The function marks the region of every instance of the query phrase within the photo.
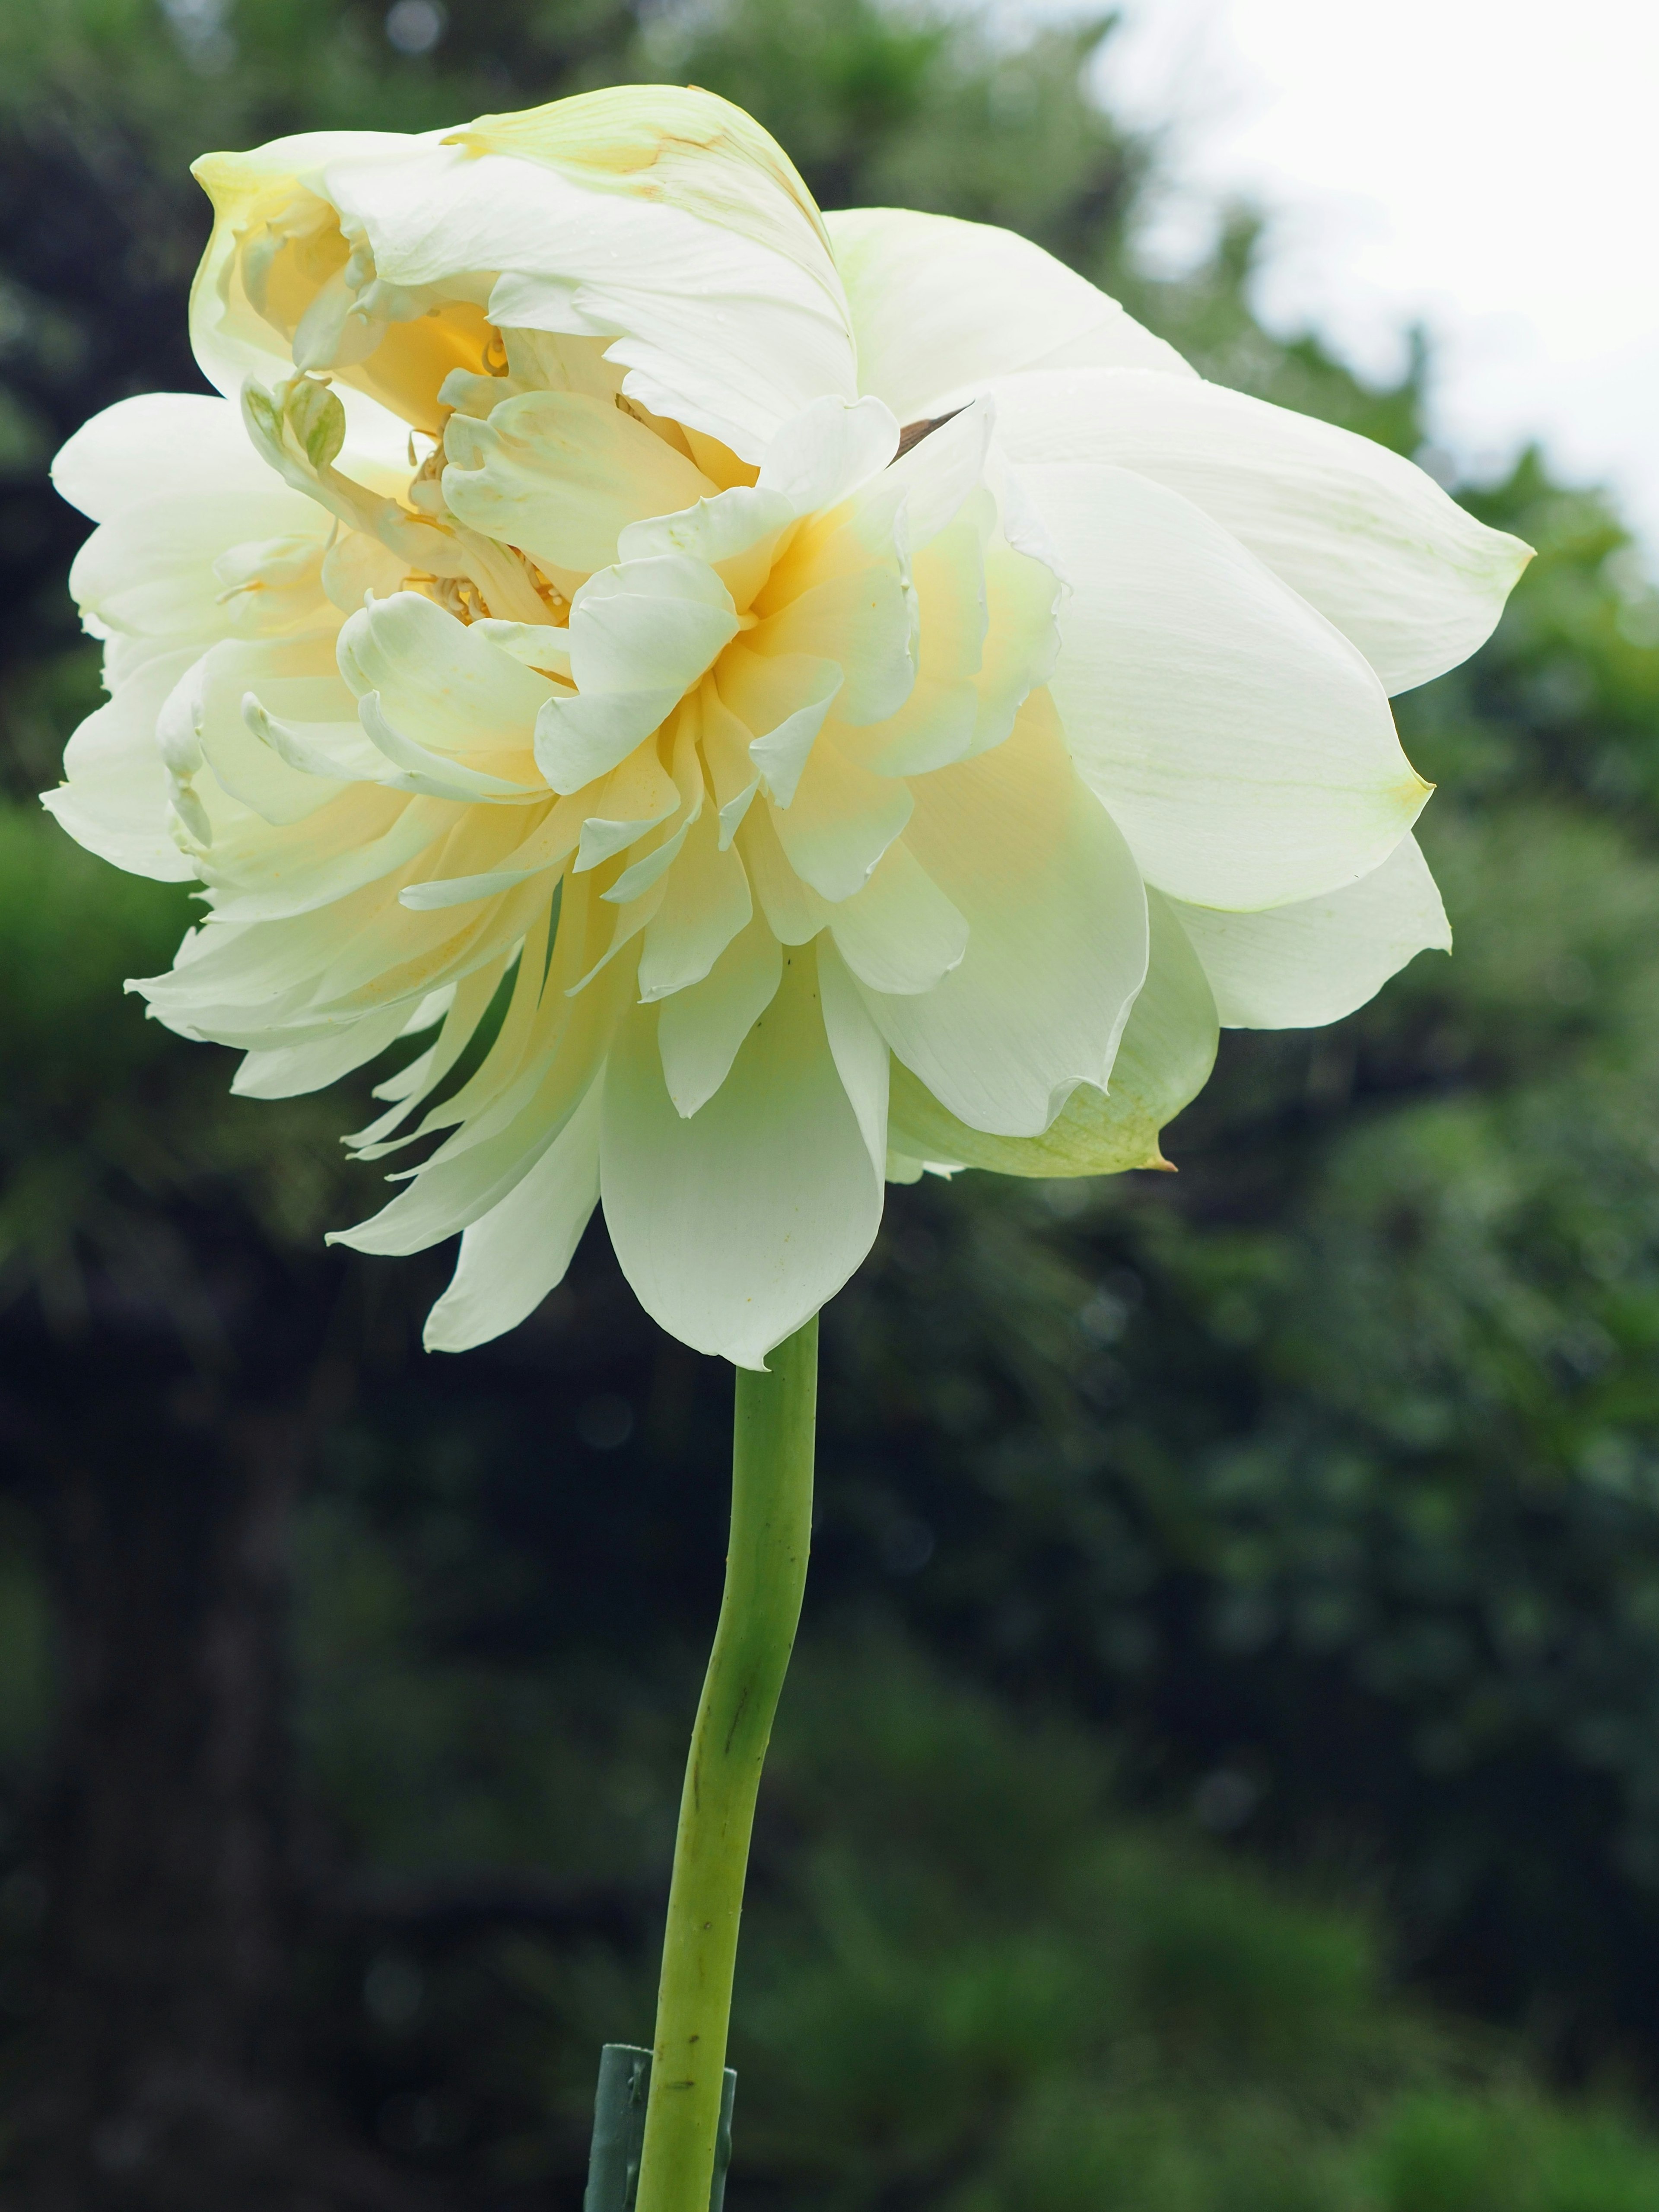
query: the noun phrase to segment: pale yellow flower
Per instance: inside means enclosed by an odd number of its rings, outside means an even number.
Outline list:
[[[426,1039],[354,1145],[368,1158],[447,1132],[385,1210],[345,1241],[403,1254],[461,1231],[460,1262],[427,1340],[455,1350],[513,1327],[559,1279],[596,1201],[641,1299],[688,1343],[753,1367],[850,1275],[876,1235],[885,1177],[965,1164],[1050,1176],[1155,1164],[1159,1129],[1205,1080],[1220,1022],[1267,1027],[1331,1020],[1448,931],[1410,828],[1428,793],[1400,750],[1386,697],[1457,662],[1489,631],[1526,551],[1475,523],[1405,461],[1347,434],[1207,384],[1109,300],[1032,246],[998,230],[890,210],[821,216],[784,155],[746,116],[706,94],[647,87],[422,137],[308,136],[198,164],[217,217],[191,305],[197,356],[222,399],[155,394],[109,409],[59,454],[58,488],[99,523],[72,579],[89,629],[106,640],[109,702],[77,732],[51,806],[73,836],[125,868],[204,884],[207,917],[144,994],[171,1026],[246,1050],[236,1088],[264,1097],[314,1089],[413,1035]],[[487,1019],[500,1027],[459,1088],[453,1073]]]

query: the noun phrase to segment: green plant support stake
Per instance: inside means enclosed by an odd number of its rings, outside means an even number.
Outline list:
[[[611,2044],[602,2048],[589,2171],[582,2212],[635,2212],[653,2054],[637,2046]],[[731,2129],[737,2074],[728,2067],[724,2075],[708,2212],[722,2212],[731,2148]]]

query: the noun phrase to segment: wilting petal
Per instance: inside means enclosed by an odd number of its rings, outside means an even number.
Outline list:
[[[996,387],[999,436],[1013,461],[1070,466],[1082,460],[1122,465],[1176,491],[1224,525],[1358,646],[1391,695],[1420,684],[1464,659],[1488,636],[1530,550],[1516,539],[1477,523],[1420,469],[1380,445],[1330,424],[1210,383],[1125,369],[1018,375]]]
[[[608,1228],[623,1270],[648,1312],[684,1343],[754,1369],[843,1284],[868,1251],[880,1221],[883,1183],[826,1037],[813,952],[804,949],[786,955],[783,984],[744,1042],[721,1088],[689,1120],[678,1115],[664,1082],[653,1008],[635,1008],[623,1027],[606,1067],[600,1181]]]
[[[857,340],[860,390],[882,398],[903,425],[937,415],[953,394],[967,392],[1064,351],[1066,358],[1190,374],[1176,350],[1138,325],[1117,303],[1031,242],[995,227],[900,210],[867,209],[832,212],[825,217],[850,307]]]
[[[1451,933],[1437,887],[1414,838],[1408,835],[1379,867],[1362,879],[1313,899],[1255,914],[1230,914],[1178,902],[1171,902],[1207,974],[1224,1026],[1248,1028],[1312,1027],[1335,1021],[1372,998],[1388,979],[1423,949],[1451,950]]]
[[[1206,976],[1167,900],[1148,891],[1149,951],[1147,974],[1120,1042],[1107,1088],[1079,1084],[1047,1131],[1028,1139],[990,1135],[954,1117],[909,1070],[894,1062],[890,1113],[890,1144],[902,1158],[1031,1176],[1073,1176],[1161,1166],[1160,1132],[1201,1089],[1212,1067],[1218,1043],[1218,1017]]]
[[[1034,1135],[1047,1128],[1070,1088],[1080,1080],[1104,1085],[1129,1009],[1146,973],[1146,895],[1129,851],[1109,816],[1079,781],[1065,750],[1045,694],[1029,702],[1004,745],[915,784],[916,810],[903,842],[969,924],[966,955],[933,989],[913,996],[869,993],[872,1013],[893,1050],[951,1110],[975,1127],[1008,1135]]]
[[[428,1316],[422,1341],[428,1351],[459,1352],[501,1335],[527,1317],[563,1277],[599,1195],[599,1149],[601,1083],[596,1081],[555,1143],[495,1208],[463,1231],[455,1275]]]
[[[1386,698],[1373,672],[1355,647],[1223,528],[1181,496],[1129,471],[1082,464],[1022,471],[1075,588],[1059,614],[1063,650],[1051,685],[1079,772],[1110,810],[1149,883],[1192,902],[1248,911],[1312,896],[1370,872],[1400,841],[1429,795],[1399,746]]]

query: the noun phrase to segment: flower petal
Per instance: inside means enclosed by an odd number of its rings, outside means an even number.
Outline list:
[[[525,1320],[562,1279],[599,1195],[599,1146],[602,1085],[596,1081],[559,1136],[506,1198],[463,1231],[455,1276],[427,1318],[422,1341],[427,1351],[459,1352],[496,1338]]]
[[[763,917],[756,916],[728,942],[706,976],[664,1000],[658,1033],[664,1079],[677,1110],[683,1117],[696,1114],[722,1085],[745,1038],[777,991],[782,975],[782,953]]]
[[[1271,1029],[1322,1025],[1338,1019],[1369,1000],[1385,981],[1423,949],[1451,950],[1451,933],[1437,889],[1414,837],[1407,835],[1378,868],[1356,882],[1316,897],[1255,914],[1230,914],[1174,902],[1172,906],[1206,971],[1224,1026]]]
[[[181,498],[213,497],[245,491],[264,495],[283,488],[248,440],[239,407],[224,398],[191,394],[148,393],[118,402],[88,421],[65,442],[51,464],[52,480],[59,495],[96,522],[104,523],[126,509],[163,496]],[[289,495],[297,511],[303,495]]]
[[[539,562],[586,575],[616,562],[619,534],[632,523],[686,508],[713,493],[714,486],[689,459],[613,404],[573,392],[530,392],[506,399],[483,421],[457,413],[447,426],[443,491],[448,507],[464,525],[528,552]]]
[[[1464,660],[1488,635],[1530,551],[1516,539],[1477,523],[1419,468],[1375,442],[1333,425],[1197,379],[1173,379],[1129,368],[1018,375],[996,386],[998,436],[1016,464],[1096,462],[1127,467],[1177,492],[1219,521],[1357,645],[1392,695],[1422,683]]]
[[[859,389],[883,398],[902,425],[934,416],[957,393],[968,393],[1016,370],[1045,364],[1050,356],[1191,374],[1175,350],[1137,324],[1117,303],[1034,244],[1000,228],[902,210],[866,209],[831,212],[825,218],[850,307],[858,349]]]
[[[1051,686],[1079,773],[1112,811],[1148,882],[1194,902],[1248,911],[1311,896],[1370,872],[1408,830],[1430,792],[1401,752],[1382,685],[1359,651],[1233,537],[1186,499],[1129,471],[1079,462],[1021,471],[1075,590],[1060,611],[1061,655]]]
[[[1140,878],[1122,836],[1073,770],[1046,692],[1029,700],[1004,745],[917,781],[905,845],[969,924],[966,955],[933,989],[914,996],[868,993],[872,1015],[892,1049],[952,1111],[977,1127],[1012,1135],[1035,1135],[1048,1127],[1069,1090],[1080,1080],[1103,1085],[1146,964],[1146,906]]]
[[[616,338],[607,355],[629,370],[623,389],[655,413],[695,426],[755,463],[780,425],[824,392],[854,398],[853,347],[834,271],[825,256],[818,275],[748,236],[672,204],[592,188],[535,161],[412,140],[397,161],[349,160],[329,163],[323,175],[326,197],[366,230],[380,277],[408,289],[434,285],[470,272],[500,272],[488,298],[487,317],[494,325]]]
[[[803,1324],[846,1281],[869,1250],[880,1220],[884,1186],[825,1034],[814,952],[805,949],[787,954],[782,986],[746,1038],[724,1084],[694,1117],[681,1119],[665,1088],[657,1043],[658,1009],[633,1008],[619,1033],[606,1069],[600,1182],[607,1224],[622,1267],[647,1310],[684,1342],[750,1368],[763,1367],[766,1352]]]
[[[918,1162],[954,1164],[1021,1176],[1066,1177],[1164,1165],[1159,1133],[1205,1085],[1214,1060],[1218,1041],[1217,1012],[1202,969],[1175,916],[1173,902],[1148,891],[1149,955],[1146,978],[1125,1026],[1107,1088],[1079,1084],[1048,1130],[1030,1139],[988,1135],[954,1117],[910,1071],[896,1062],[892,1071],[890,1139],[894,1152]]]
[[[169,778],[155,738],[160,709],[197,660],[197,648],[186,646],[149,659],[113,691],[112,697],[80,724],[65,750],[65,782],[42,795],[42,804],[78,843],[120,868],[158,880],[180,882],[198,878],[198,865],[180,849],[173,835]]]

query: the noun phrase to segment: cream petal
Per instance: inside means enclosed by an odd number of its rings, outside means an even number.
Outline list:
[[[850,899],[863,889],[882,857],[905,829],[915,803],[904,781],[875,775],[848,758],[826,735],[818,737],[787,809],[771,804],[773,825],[784,852],[798,875],[823,898],[832,902]]]
[[[1022,470],[1074,589],[1059,613],[1062,649],[1051,687],[1078,769],[1121,827],[1148,883],[1194,902],[1249,911],[1310,896],[1370,872],[1408,830],[1429,793],[1401,751],[1383,690],[1357,648],[1220,526],[1182,496],[1128,471],[1080,462]]]
[[[118,402],[86,422],[59,450],[50,468],[54,488],[72,505],[100,524],[157,497],[219,499],[241,491],[264,495],[283,489],[247,439],[239,407],[223,398],[179,393],[148,393]],[[289,495],[297,507],[304,503],[298,494]]]
[[[903,425],[937,416],[952,396],[1042,362],[1061,348],[1081,346],[1098,362],[1190,374],[1176,351],[1135,323],[1117,303],[1031,242],[995,227],[901,210],[865,209],[831,212],[825,218],[850,307],[857,343],[860,389],[884,399]]]
[[[353,614],[339,633],[339,669],[355,696],[378,695],[383,714],[404,738],[426,749],[461,757],[492,753],[529,755],[538,713],[556,689],[551,682],[417,592],[401,592]]]
[[[657,414],[692,424],[756,462],[781,424],[823,393],[854,397],[853,347],[830,268],[820,282],[793,259],[727,226],[705,221],[675,206],[585,186],[540,163],[456,145],[409,141],[396,161],[336,160],[323,173],[327,197],[366,228],[380,276],[406,288],[433,285],[465,271],[501,272],[489,295],[488,319],[496,325],[611,337],[609,357],[628,368],[623,390]]]
[[[775,995],[782,975],[782,952],[763,916],[757,915],[731,939],[705,976],[663,1000],[657,1038],[665,1081],[677,1111],[684,1117],[696,1114],[723,1083],[744,1039]]]
[[[562,1279],[599,1196],[599,1144],[602,1085],[595,1081],[560,1136],[505,1199],[463,1231],[455,1276],[428,1316],[422,1340],[428,1352],[459,1352],[497,1337],[522,1322]]]
[[[72,563],[69,586],[78,605],[107,629],[210,641],[231,633],[236,622],[216,566],[231,547],[298,534],[311,534],[320,551],[332,523],[320,507],[284,488],[267,470],[264,489],[179,495],[171,488],[137,504],[125,506],[92,534]]]
[[[571,670],[581,693],[629,692],[672,688],[678,696],[690,689],[739,627],[730,594],[708,565],[690,556],[676,553],[625,562],[599,572],[581,586],[572,604],[569,624]]]
[[[585,574],[616,562],[619,534],[632,523],[690,507],[714,489],[690,460],[612,404],[571,392],[531,392],[503,401],[484,422],[455,414],[447,426],[443,495],[451,511],[467,526],[526,550],[540,562]]]
[[[1356,882],[1316,897],[1257,914],[1232,914],[1171,902],[1206,970],[1224,1026],[1269,1029],[1323,1025],[1343,1017],[1370,1000],[1391,975],[1423,950],[1451,951],[1451,933],[1437,889],[1414,837],[1407,835],[1379,868]]]
[[[830,910],[827,924],[841,957],[857,980],[880,994],[907,995],[929,991],[961,963],[969,941],[968,922],[921,865],[902,839],[886,852],[863,889]]]
[[[1131,369],[1016,375],[996,387],[999,437],[1015,464],[1097,462],[1129,468],[1180,494],[1221,523],[1358,646],[1391,695],[1414,687],[1462,661],[1488,636],[1530,551],[1516,539],[1480,525],[1420,469],[1384,447],[1340,428],[1197,379],[1174,379]]]
[[[784,979],[775,999],[748,1035],[721,1088],[689,1120],[678,1115],[665,1085],[654,1031],[668,1009],[634,1008],[620,1031],[606,1069],[601,1152],[602,1199],[614,1249],[635,1294],[660,1324],[695,1348],[759,1369],[769,1351],[799,1328],[843,1284],[867,1253],[879,1224],[884,1186],[825,1033],[813,951],[803,948],[787,956]]]
[[[911,996],[869,992],[871,1012],[892,1049],[952,1111],[977,1127],[1008,1135],[1034,1135],[1046,1129],[1070,1088],[1081,1080],[1103,1086],[1146,963],[1146,898],[1134,861],[1110,817],[1077,777],[1044,693],[1030,701],[1005,744],[976,758],[919,780],[906,846],[966,920],[969,933],[963,959],[931,990]]]
[[[988,1134],[953,1116],[911,1072],[896,1060],[892,1069],[889,1145],[902,1162],[966,1165],[1018,1176],[1063,1177],[1163,1166],[1159,1134],[1206,1082],[1218,1049],[1218,1015],[1205,975],[1174,914],[1172,902],[1148,891],[1149,950],[1146,978],[1130,1012],[1104,1093],[1097,1085],[1079,1085],[1047,1131],[1024,1139]]]
[[[816,946],[818,982],[825,1031],[838,1074],[856,1115],[878,1178],[884,1177],[887,1154],[890,1056],[885,1042],[873,1023],[856,985],[830,941],[821,937]]]
[[[901,426],[880,399],[868,398],[849,404],[839,398],[825,397],[782,426],[769,444],[757,482],[759,491],[780,495],[799,517],[830,509],[889,465],[898,447]]]
[[[746,874],[738,853],[720,842],[720,822],[713,809],[705,808],[690,830],[670,878],[663,902],[644,933],[638,980],[641,1000],[651,1001],[681,991],[706,976],[730,943],[749,922],[754,908]]]
[[[916,673],[911,649],[913,618],[909,596],[898,575],[890,568],[872,566],[862,572],[840,576],[811,587],[748,634],[746,647],[757,656],[803,657],[836,663],[844,678],[836,698],[837,718],[854,726],[883,720],[897,711],[909,694]]]
[[[156,719],[163,704],[197,661],[197,648],[188,646],[159,653],[145,662],[77,727],[65,751],[65,783],[43,794],[42,804],[78,843],[120,868],[158,880],[180,882],[197,879],[200,870],[173,837],[170,781],[155,742]]]
[[[301,1045],[247,1053],[230,1085],[233,1095],[265,1099],[286,1098],[310,1093],[359,1068],[392,1044],[404,1028],[406,1010],[401,1005],[342,1025],[333,1035]]]

